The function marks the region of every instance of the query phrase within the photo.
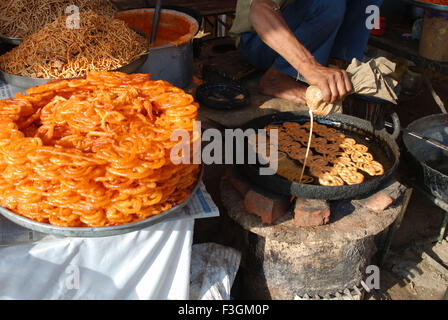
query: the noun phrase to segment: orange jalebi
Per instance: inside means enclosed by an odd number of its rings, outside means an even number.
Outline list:
[[[318,179],[320,184],[326,186],[335,186],[360,184],[364,182],[364,172],[371,176],[379,176],[384,174],[384,168],[382,164],[375,160],[368,147],[358,143],[355,139],[347,137],[342,133],[333,128],[311,121],[301,125],[297,122],[285,122],[281,125],[277,124],[271,124],[264,127],[268,132],[271,130],[278,130],[278,149],[291,159],[302,163],[301,174],[303,176],[307,166],[310,174]],[[298,170],[292,166],[285,169],[279,168],[284,177],[288,176],[287,170]],[[311,114],[309,119],[313,119]]]
[[[198,105],[194,102],[192,96],[164,81],[153,81],[145,74],[126,74],[115,72],[90,72],[85,79],[55,81],[26,90],[26,95],[17,94],[15,99],[0,100],[0,205],[30,219],[59,226],[82,227],[97,227],[118,225],[138,221],[163,212],[187,199],[197,179],[199,165],[189,164],[174,165],[170,158],[171,149],[179,142],[171,140],[171,135],[175,130],[184,129],[193,137],[193,124],[197,116]]]

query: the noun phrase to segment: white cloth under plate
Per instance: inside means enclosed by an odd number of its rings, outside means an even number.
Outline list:
[[[38,241],[25,242],[21,233],[14,232],[10,237],[6,237],[9,241],[14,240],[11,236],[19,236],[12,244],[0,246],[0,299],[64,300],[73,299],[131,300],[168,299],[185,300],[189,299],[191,252],[195,218],[215,217],[219,215],[219,211],[202,183],[185,208],[165,221],[142,230],[122,235],[100,238],[57,238],[46,236]]]
[[[192,255],[190,289],[190,300],[231,300],[231,289],[240,265],[241,253],[235,249],[214,243],[201,243],[192,246]]]
[[[46,299],[188,299],[191,246],[194,221],[192,218],[161,223],[140,231],[104,238],[68,238],[0,248],[0,299],[31,299],[35,300]]]

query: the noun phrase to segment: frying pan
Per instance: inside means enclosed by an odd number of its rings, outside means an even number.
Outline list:
[[[412,135],[404,134],[403,139],[406,148],[418,165],[422,171],[422,177],[424,186],[436,197],[448,203],[448,152],[440,148],[438,148]],[[434,140],[444,145],[448,145],[448,114],[435,114],[418,119],[408,126],[407,130],[418,133],[423,136]]]
[[[316,122],[336,129],[342,132],[348,136],[354,137],[359,143],[361,138],[363,144],[367,145],[375,158],[383,164],[385,171],[383,175],[375,177],[367,177],[363,183],[356,185],[332,186],[323,186],[316,184],[303,184],[291,181],[278,175],[259,175],[259,165],[243,164],[235,167],[253,183],[269,190],[274,193],[303,198],[333,200],[349,199],[364,195],[376,190],[391,177],[398,167],[400,155],[399,147],[392,136],[384,129],[379,131],[375,129],[371,122],[358,118],[342,114],[333,114],[325,117],[315,116],[314,118]],[[242,130],[253,129],[257,130],[262,129],[267,125],[271,124],[294,121],[302,124],[311,120],[307,111],[300,111],[298,112],[288,112],[273,114],[254,119],[242,126]]]

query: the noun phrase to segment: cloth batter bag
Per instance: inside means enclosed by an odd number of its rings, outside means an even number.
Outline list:
[[[353,90],[351,94],[355,93],[361,95],[373,97],[387,101],[396,104],[398,98],[394,90],[398,82],[391,76],[395,72],[396,64],[383,57],[380,57],[365,63],[353,58],[352,62],[346,70],[350,78],[352,84]],[[306,93],[306,99],[308,107],[312,110],[314,114],[325,116],[334,113],[342,113],[342,101],[332,104],[324,101],[321,90],[316,86],[309,86]]]

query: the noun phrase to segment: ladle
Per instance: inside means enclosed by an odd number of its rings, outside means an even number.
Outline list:
[[[151,33],[150,41],[150,45],[154,44],[156,38],[157,32],[160,16],[162,1],[163,0],[157,0],[156,3],[154,13],[152,28]]]

